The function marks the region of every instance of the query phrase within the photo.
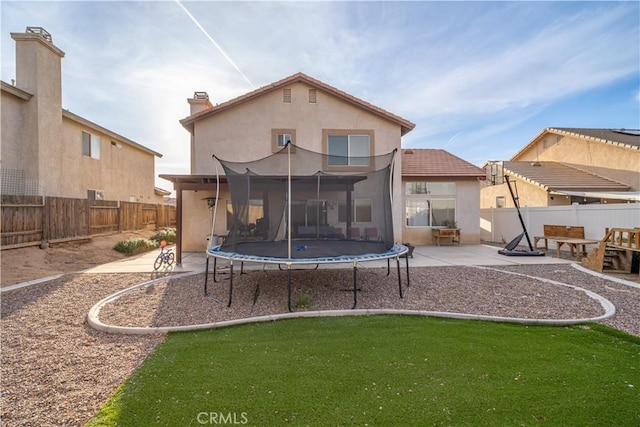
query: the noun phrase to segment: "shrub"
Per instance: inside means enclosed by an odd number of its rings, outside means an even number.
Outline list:
[[[155,240],[140,238],[132,238],[122,241],[118,242],[113,248],[115,250],[128,256],[137,254],[155,249],[159,247],[159,243]]]

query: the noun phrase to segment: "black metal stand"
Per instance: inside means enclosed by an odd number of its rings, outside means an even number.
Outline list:
[[[233,261],[230,261],[230,267],[229,278],[230,282],[229,287],[229,295],[228,300],[227,307],[230,307],[232,301],[233,281]],[[208,288],[209,266],[209,258],[208,254],[206,258],[205,269],[204,296],[208,296]],[[218,258],[214,257],[213,273],[213,280],[216,284],[218,281],[216,277],[217,265],[217,259]],[[243,274],[243,261],[241,264],[241,274]]]
[[[403,291],[400,262],[400,256],[396,256],[396,264],[400,299],[404,297],[410,286],[410,276],[408,256],[404,255],[406,266],[406,287]],[[287,306],[289,312],[293,312],[292,305],[292,271],[291,264],[287,264]],[[353,304],[352,309],[357,308],[357,294],[359,290],[357,282],[358,274],[357,262],[353,263]],[[229,293],[227,307],[231,307],[233,292],[233,284],[234,272],[233,261],[230,259],[229,284]],[[208,296],[209,259],[209,258],[207,255],[205,267],[204,295]],[[214,256],[213,275],[214,282],[218,282],[216,276],[217,258]],[[387,259],[387,276],[389,276],[391,271],[390,266],[390,259]],[[254,297],[254,306],[259,293],[259,288],[257,288]],[[241,264],[241,274],[243,274],[243,261]],[[316,268],[310,271],[317,269],[319,265],[316,265]],[[279,266],[281,270],[283,269]]]
[[[502,249],[497,252],[500,254],[510,256],[544,256],[546,252],[534,249],[532,244],[524,221],[520,212],[519,197],[517,194],[517,187],[515,194],[512,188],[508,175],[505,175],[504,178],[515,206],[522,229],[523,229],[523,233],[517,236]],[[524,236],[528,244],[528,250],[517,250],[516,248]]]
[[[352,308],[353,309],[355,309],[357,305],[357,294],[358,290],[357,285],[357,263],[354,262],[353,269],[353,294],[354,302]]]

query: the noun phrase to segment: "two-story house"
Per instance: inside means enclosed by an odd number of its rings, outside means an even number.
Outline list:
[[[223,172],[211,155],[230,161],[244,161],[260,159],[278,151],[289,141],[295,145],[312,151],[329,155],[368,156],[384,154],[397,150],[392,182],[394,239],[401,242],[405,233],[413,244],[431,243],[429,228],[443,225],[442,221],[423,222],[418,216],[435,217],[446,210],[448,216],[468,228],[463,243],[479,243],[479,215],[478,211],[479,181],[484,175],[483,171],[445,152],[425,150],[401,151],[401,138],[416,126],[409,121],[302,73],[298,73],[221,104],[212,105],[206,92],[196,92],[189,102],[192,114],[180,121],[191,134],[191,173],[187,175],[160,175],[173,182],[177,198],[178,252],[205,250],[213,216],[216,211],[214,234],[224,236],[229,231],[231,204]],[[364,199],[354,201],[353,227],[366,228],[376,207]],[[340,222],[341,200],[313,200],[304,203],[326,203]],[[293,215],[299,212],[299,221],[304,221],[305,206],[296,206]],[[256,200],[255,213],[256,221],[263,214]],[[434,193],[419,192],[425,186],[434,187]],[[409,169],[405,170],[403,165],[407,156],[416,161],[408,161]],[[476,208],[467,210],[469,200],[476,201]],[[423,162],[431,155],[436,162]],[[448,192],[436,194],[442,186]],[[214,210],[213,201],[218,199],[218,205]],[[221,190],[216,196],[217,185]]]
[[[10,33],[16,44],[16,79],[11,83],[1,82],[1,186],[0,195],[30,195],[161,203],[168,192],[155,187],[155,160],[161,154],[114,132],[62,108],[62,71],[61,63],[65,53],[53,44],[52,36],[40,27],[28,27],[24,33]]]
[[[487,175],[486,186],[482,187],[481,208],[498,207],[513,207],[513,201],[503,177],[508,176],[510,181],[515,181],[520,206],[552,206],[589,203],[623,203],[640,201],[640,131],[623,129],[556,128],[545,128],[508,161],[500,161],[488,162],[484,167]]]

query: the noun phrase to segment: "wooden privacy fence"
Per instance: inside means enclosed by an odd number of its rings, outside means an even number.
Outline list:
[[[175,226],[175,206],[126,202],[32,196],[2,196],[0,232],[2,250],[6,249],[40,244],[42,241],[53,243],[70,240],[85,239],[92,236],[117,232],[141,230]]]

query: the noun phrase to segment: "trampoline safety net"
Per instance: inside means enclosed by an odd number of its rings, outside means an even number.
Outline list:
[[[393,163],[396,151],[383,155],[366,157],[327,155],[310,151],[289,143],[281,150],[265,158],[247,162],[233,162],[217,158],[224,170],[229,187],[233,219],[229,234],[222,245],[222,251],[254,256],[295,259],[383,253],[392,248],[394,242],[390,185]]]

